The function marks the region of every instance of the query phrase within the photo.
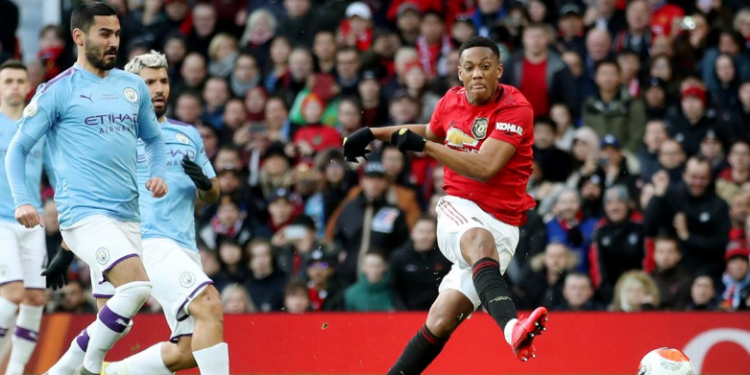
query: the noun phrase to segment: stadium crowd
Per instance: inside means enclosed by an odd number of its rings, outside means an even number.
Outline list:
[[[390,144],[376,144],[366,162],[346,163],[341,152],[342,138],[362,127],[428,122],[442,93],[457,84],[458,46],[472,35],[490,36],[500,45],[504,67],[503,82],[520,88],[535,109],[534,171],[527,191],[538,201],[521,230],[521,241],[507,273],[519,308],[545,306],[552,310],[604,310],[634,312],[646,310],[750,310],[750,134],[750,6],[743,0],[405,0],[352,2],[343,0],[108,0],[120,13],[122,28],[119,67],[135,56],[155,48],[167,55],[171,88],[169,117],[197,126],[223,191],[218,204],[196,207],[198,241],[203,267],[222,294],[225,313],[270,312],[427,310],[438,294],[437,287],[451,265],[437,249],[435,204],[442,193],[443,166],[422,154],[404,155]],[[71,66],[75,55],[65,12],[62,25],[47,25],[39,32],[39,56],[21,56],[9,12],[2,11],[8,20],[0,30],[0,61],[20,56],[28,63],[34,88]],[[48,312],[94,312],[87,266],[76,261],[67,286],[51,295]],[[61,238],[50,187],[43,189],[48,252],[52,255],[60,249]],[[152,299],[144,309],[160,309]],[[10,0],[0,0],[0,7],[12,7]]]

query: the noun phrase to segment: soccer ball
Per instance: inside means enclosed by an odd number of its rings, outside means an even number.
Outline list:
[[[688,357],[680,350],[672,348],[659,348],[650,352],[641,360],[638,375],[696,375],[692,365]]]

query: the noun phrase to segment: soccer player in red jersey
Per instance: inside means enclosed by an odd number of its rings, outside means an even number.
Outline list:
[[[497,43],[483,37],[472,37],[460,47],[458,73],[464,86],[451,88],[440,101],[428,125],[411,125],[361,129],[344,140],[345,155],[350,162],[369,152],[364,148],[375,138],[396,144],[402,152],[411,151],[425,152],[445,165],[445,195],[437,204],[438,224],[438,245],[441,251],[453,264],[451,271],[441,282],[439,295],[430,310],[425,324],[411,340],[388,374],[399,375],[420,374],[438,355],[454,330],[482,304],[503,331],[505,338],[518,358],[524,361],[534,357],[533,339],[545,329],[547,310],[540,306],[526,318],[518,319],[509,288],[502,275],[510,262],[519,240],[519,226],[525,222],[526,211],[534,207],[534,201],[526,192],[527,181],[532,171],[533,113],[531,105],[516,88],[497,83],[503,72]]]

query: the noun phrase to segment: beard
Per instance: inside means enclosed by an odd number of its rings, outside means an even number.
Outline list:
[[[116,63],[116,58],[109,62],[104,61],[104,55],[107,53],[117,53],[117,49],[113,47],[105,50],[100,48],[92,47],[85,47],[85,54],[87,59],[91,65],[100,70],[110,70],[114,68]],[[87,42],[87,44],[91,42]]]
[[[165,115],[166,111],[166,106],[162,107],[164,108],[159,109],[155,107],[154,108],[155,114],[157,118],[158,119]]]

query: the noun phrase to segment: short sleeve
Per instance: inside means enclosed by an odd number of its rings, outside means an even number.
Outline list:
[[[206,154],[204,145],[199,133],[195,130],[193,137],[194,142],[196,146],[196,150],[195,163],[200,166],[204,174],[210,179],[216,177],[216,174],[209,159]]]
[[[446,95],[438,101],[430,121],[429,127],[433,134],[441,138],[446,138],[446,130],[443,125],[442,120],[442,116],[441,112],[443,111],[444,103],[446,99]]]
[[[54,88],[41,88],[28,104],[23,111],[22,118],[18,121],[19,131],[25,135],[36,141],[40,140],[54,124],[61,115],[60,108],[62,108],[62,103],[63,95],[60,94],[59,85]]]
[[[152,104],[150,98],[150,93],[143,80],[137,78],[137,89],[139,98],[138,129],[138,136],[142,139],[150,139],[161,134],[161,130]]]
[[[489,137],[500,140],[510,144],[516,148],[521,144],[525,137],[530,137],[533,130],[533,112],[531,106],[520,106],[503,109],[497,112],[494,119],[495,123],[495,127]]]

